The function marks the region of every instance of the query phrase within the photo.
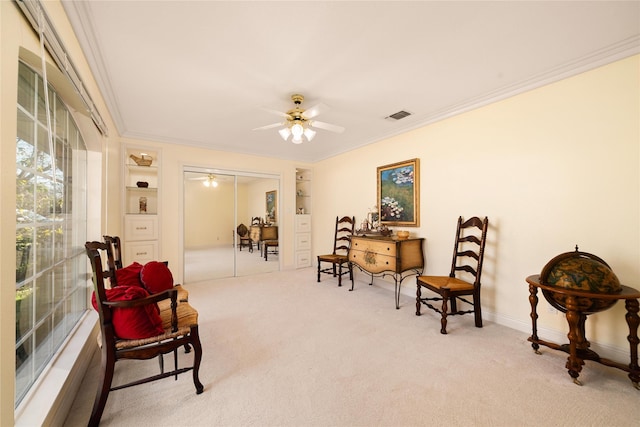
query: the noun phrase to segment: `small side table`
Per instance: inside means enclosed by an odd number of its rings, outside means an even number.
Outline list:
[[[529,285],[532,326],[532,334],[529,339],[535,352],[540,355],[539,346],[543,345],[569,354],[566,365],[569,374],[573,379],[574,383],[582,385],[578,378],[585,360],[589,360],[625,371],[636,389],[640,389],[640,367],[638,363],[638,348],[639,340],[637,331],[640,324],[639,307],[640,292],[633,288],[622,285],[622,292],[615,294],[603,294],[577,290],[560,288],[540,283],[540,275],[533,275],[526,278]],[[629,330],[628,340],[630,345],[630,364],[620,363],[601,357],[594,351],[589,348],[590,344],[585,335],[585,324],[588,313],[580,312],[579,303],[580,298],[607,300],[624,300],[626,311],[625,317]],[[538,288],[566,296],[566,317],[569,328],[569,344],[561,345],[540,339],[537,334],[537,320]]]

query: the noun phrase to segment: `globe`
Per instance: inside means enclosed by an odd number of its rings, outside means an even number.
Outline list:
[[[546,264],[542,271],[540,278],[541,283],[549,286],[601,294],[613,294],[620,293],[622,289],[620,282],[617,277],[606,262],[593,254],[578,251],[577,246],[575,251],[561,254],[555,257]],[[618,301],[594,298],[577,297],[578,311],[588,314],[608,309]],[[566,295],[548,290],[543,290],[544,297],[554,308],[566,313]]]

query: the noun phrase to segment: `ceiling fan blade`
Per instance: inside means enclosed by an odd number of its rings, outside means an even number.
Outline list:
[[[313,127],[326,130],[337,133],[341,133],[344,132],[345,128],[340,126],[314,120],[310,122],[310,126]]]
[[[309,108],[304,111],[304,116],[308,119],[310,119],[317,116],[328,109],[327,105],[323,104],[324,103],[319,103]]]
[[[286,123],[283,122],[278,122],[280,123],[275,123],[268,125],[252,129],[255,130],[265,130],[274,128],[282,126]]]
[[[261,109],[264,111],[277,115],[284,118],[289,119],[291,118],[290,115],[285,112],[280,111],[272,109],[262,107]]]

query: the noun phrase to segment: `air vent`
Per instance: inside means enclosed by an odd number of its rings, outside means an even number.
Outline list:
[[[408,112],[402,110],[398,112],[397,112],[386,117],[386,119],[390,119],[399,120],[408,116],[412,114]]]

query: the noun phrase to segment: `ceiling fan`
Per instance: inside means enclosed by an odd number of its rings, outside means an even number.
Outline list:
[[[290,97],[296,106],[286,112],[282,112],[275,110],[265,109],[268,111],[276,114],[287,120],[280,122],[256,128],[252,130],[263,130],[281,127],[278,131],[282,138],[286,141],[292,135],[292,143],[299,144],[303,142],[302,135],[310,142],[316,135],[314,128],[326,130],[338,133],[342,133],[346,128],[312,119],[321,113],[321,109],[325,106],[323,104],[319,104],[307,109],[303,109],[301,105],[304,100],[304,96],[299,94],[294,94]]]
[[[220,184],[219,183],[215,175],[211,174],[206,175],[208,176],[201,177],[197,177],[189,178],[189,180],[200,180],[204,181],[203,185],[207,187],[216,187]]]

